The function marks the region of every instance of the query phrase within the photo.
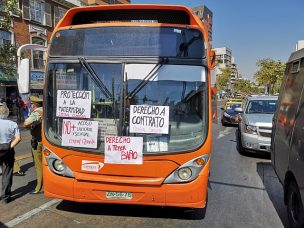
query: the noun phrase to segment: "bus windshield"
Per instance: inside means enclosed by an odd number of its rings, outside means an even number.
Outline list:
[[[167,27],[99,27],[97,28],[91,28],[75,29],[61,30],[56,33],[52,41],[49,55],[52,56],[108,56],[115,57],[119,56],[126,57],[144,56],[149,57],[162,57],[198,59],[201,59],[205,57],[205,48],[201,32],[194,29],[190,29]]]
[[[136,136],[143,137],[143,153],[173,153],[193,151],[203,144],[207,133],[207,95],[206,68],[201,66],[146,64],[99,63],[86,61],[86,68],[79,60],[65,62],[57,60],[49,63],[46,75],[46,88],[47,94],[46,98],[45,127],[46,136],[50,142],[58,146],[62,146],[62,138],[63,120],[68,118],[56,116],[58,93],[65,91],[91,91],[92,96],[89,120],[98,121],[98,127],[97,148],[82,148],[75,146],[69,148],[89,153],[104,153],[104,137],[109,135],[126,136]],[[149,121],[145,119],[130,119],[130,107],[136,105],[143,110],[148,110],[148,107],[168,107],[169,124],[168,129],[168,134],[154,134],[134,133],[130,132],[130,125],[137,121]]]

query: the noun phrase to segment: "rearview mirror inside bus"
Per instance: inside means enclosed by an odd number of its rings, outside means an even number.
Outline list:
[[[29,59],[25,58],[27,59],[22,59],[19,66],[18,67],[18,80],[17,80],[19,92],[21,94],[28,94],[29,92]]]

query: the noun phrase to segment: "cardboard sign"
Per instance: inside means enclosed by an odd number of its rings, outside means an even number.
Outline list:
[[[90,118],[91,116],[91,91],[87,91],[67,90],[58,90],[57,93],[57,97],[56,116],[59,117],[66,117],[85,118]]]
[[[97,148],[98,123],[97,121],[78,120],[64,119],[63,118],[62,131],[62,145],[65,146],[81,147],[86,148]]]
[[[143,158],[142,154],[143,148],[143,138],[141,137],[135,137],[113,136],[105,136],[105,163],[118,164],[142,164],[143,162]]]
[[[131,105],[130,108],[130,132],[133,133],[147,133],[164,134],[168,134],[169,130],[169,106],[159,106],[139,105]]]

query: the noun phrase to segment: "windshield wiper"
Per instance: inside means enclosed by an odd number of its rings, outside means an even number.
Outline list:
[[[144,80],[140,82],[131,92],[127,94],[126,98],[130,100],[147,84],[152,77],[156,75],[156,74],[163,65],[164,64],[159,63],[157,64],[156,64],[154,68],[142,79]]]
[[[85,59],[84,57],[79,57],[79,61],[81,65],[89,74],[93,80],[101,90],[107,98],[113,100],[113,96],[112,94],[103,83],[99,78],[98,76],[90,65]]]

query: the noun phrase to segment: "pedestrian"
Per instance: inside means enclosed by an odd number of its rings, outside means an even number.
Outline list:
[[[26,118],[24,122],[23,127],[30,127],[31,129],[32,140],[31,141],[31,146],[32,154],[36,171],[37,181],[36,186],[34,191],[29,194],[38,194],[43,192],[42,168],[42,139],[41,135],[42,117],[43,112],[42,105],[42,99],[38,97],[34,96],[30,96],[31,106],[31,113],[30,113],[28,118]]]
[[[2,181],[1,198],[1,202],[7,204],[12,200],[11,195],[11,189],[13,181],[13,170],[15,153],[14,148],[21,140],[20,132],[17,123],[7,119],[9,115],[9,109],[4,103],[0,103],[0,127],[1,125],[0,132],[0,165],[2,169]]]
[[[22,123],[24,120],[24,112],[23,114],[25,104],[24,103],[20,96],[18,94],[17,97],[16,101],[17,115],[17,121],[18,123]]]

